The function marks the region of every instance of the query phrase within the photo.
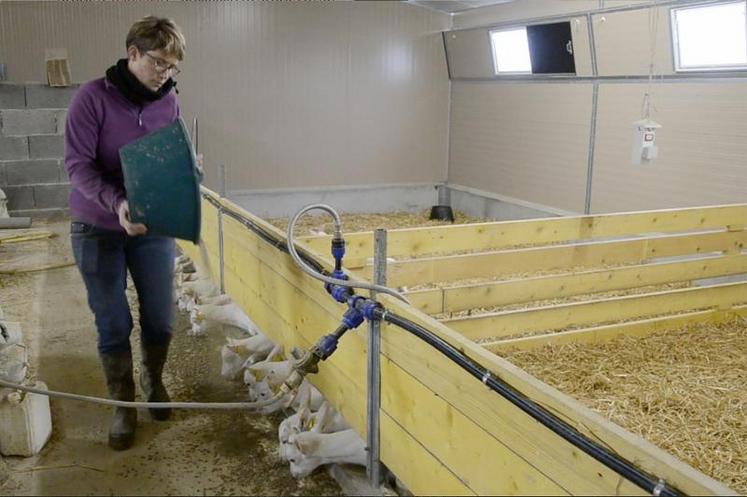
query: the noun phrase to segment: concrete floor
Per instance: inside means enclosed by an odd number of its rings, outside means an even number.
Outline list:
[[[4,460],[8,477],[0,477],[0,495],[257,495],[340,495],[340,486],[322,469],[307,478],[299,481],[291,477],[286,465],[277,460],[277,426],[283,416],[264,417],[236,411],[177,411],[168,422],[153,422],[145,411],[140,411],[136,446],[126,452],[114,452],[107,447],[106,440],[110,411],[107,407],[73,401],[52,399],[51,403],[53,424],[52,438],[38,456],[27,458],[6,457],[0,460],[0,474]],[[30,368],[35,377],[47,383],[50,389],[105,397],[105,386],[96,351],[96,336],[83,285],[76,268],[69,266],[40,272],[0,276],[0,305],[7,320],[22,322],[25,343],[29,348]],[[220,378],[220,349],[225,336],[217,333],[203,337],[189,337],[185,332],[189,322],[180,315],[175,325],[172,352],[165,371],[165,380],[174,400],[189,401],[243,401],[244,386]],[[34,226],[53,231],[59,235],[53,239],[0,246],[0,270],[12,267],[27,268],[72,261],[66,221]],[[138,361],[138,329],[133,330],[133,349]]]

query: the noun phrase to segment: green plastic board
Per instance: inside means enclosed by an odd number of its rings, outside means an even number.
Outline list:
[[[173,237],[198,243],[200,234],[200,206],[199,175],[197,171],[195,155],[187,132],[182,121],[179,119],[122,147],[119,151],[132,222],[145,224],[149,233]]]

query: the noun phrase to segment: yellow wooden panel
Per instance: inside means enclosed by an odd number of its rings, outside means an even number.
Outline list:
[[[409,444],[404,444],[400,441],[409,438],[409,434],[398,425],[386,412],[382,412],[380,418],[380,432],[389,434],[391,436],[382,437],[380,444],[380,454],[381,460],[386,462],[388,468],[394,470],[397,475],[414,495],[476,495],[455,475],[444,465],[431,465],[422,463],[434,460],[423,446],[417,443]],[[396,471],[400,468],[413,468],[412,472],[402,477]]]
[[[532,463],[521,458],[509,447],[500,443],[485,443],[493,436],[466,417],[458,407],[444,402],[433,392],[409,374],[397,374],[399,369],[390,359],[382,358],[381,364],[382,408],[418,439],[430,441],[429,450],[440,459],[449,461],[451,471],[460,476],[463,482],[479,495],[511,495],[522,494],[545,495],[568,495],[559,485],[542,474],[542,468],[527,467]],[[444,435],[432,440],[431,433],[440,433]],[[505,475],[499,480],[495,475]],[[453,437],[459,437],[457,443]]]
[[[409,488],[424,494],[472,495],[473,493],[436,458],[424,449],[423,445],[396,424],[392,426],[382,421],[382,461],[390,467],[399,469],[398,475]],[[343,338],[340,347],[333,357],[320,365],[320,373],[308,378],[342,414],[361,436],[365,438],[365,392],[360,389],[365,387],[365,368],[349,366],[365,363],[365,350],[350,345],[356,341],[352,334]],[[261,294],[254,292],[249,284],[238,276],[229,268],[226,272],[228,294],[235,288],[240,288],[235,300],[243,307],[250,309],[250,316],[271,339],[288,347],[292,345],[307,348],[311,346],[307,333],[299,329],[299,322],[288,323],[285,316],[278,313],[274,305],[266,303],[265,299],[274,299],[263,289]],[[258,264],[258,272],[246,275],[248,280],[265,281],[282,293],[286,293],[292,288],[293,297],[286,295],[284,300],[304,306],[308,300],[289,284],[283,285],[278,275],[264,264]],[[305,314],[310,324],[321,325],[326,319],[330,326],[335,326],[337,320],[331,316]],[[396,447],[396,451],[389,451],[389,447]],[[313,306],[317,311],[321,311],[321,307]],[[348,358],[351,353],[358,357]],[[306,314],[310,309],[303,309]]]
[[[641,494],[640,490],[578,451],[542,427],[499,396],[486,391],[482,384],[404,331],[386,324],[383,328],[383,353],[392,360],[392,376],[409,374],[435,393],[425,400],[447,403],[491,435],[478,439],[483,443],[501,443],[538,467],[553,480],[573,493],[598,494]],[[271,333],[292,337],[293,343],[299,343],[302,336],[308,344],[330,329],[320,329],[337,320],[341,309],[325,295],[319,283],[300,273],[286,256],[250,234],[240,234],[237,222],[236,233],[229,231],[226,241],[233,236],[226,263],[230,274],[228,286],[246,303],[249,314],[264,311],[263,322],[275,330]],[[380,298],[392,310],[423,324],[439,336],[452,343],[521,391],[569,419],[575,419],[582,430],[588,429],[627,458],[638,461],[646,469],[665,478],[689,493],[729,493],[726,488],[620,428],[595,415],[577,403],[429,318],[386,296]],[[424,452],[398,437],[382,441],[382,453],[388,445],[394,450],[393,459],[383,459],[412,488],[421,489],[419,481],[427,485],[428,493],[463,492],[455,483],[454,474],[439,469],[441,464],[453,468],[452,464],[435,457],[420,459],[423,454],[432,454],[431,448],[442,447],[444,432],[429,434],[429,439],[419,439]],[[365,344],[360,333],[350,332],[343,339],[337,353],[322,368],[329,366],[329,377],[323,373],[318,377],[353,383],[358,375],[348,376],[364,364]],[[344,413],[359,411],[364,397],[360,389],[345,392],[334,390],[334,382],[320,386],[337,402],[347,400],[340,410]],[[363,418],[354,415],[352,422],[360,427]],[[456,444],[461,442],[457,432],[451,439]],[[518,493],[529,493],[531,488],[519,488]],[[493,479],[501,479],[506,475],[493,475]]]
[[[556,243],[607,237],[633,235],[645,233],[659,233],[717,229],[732,225],[744,225],[747,214],[747,204],[646,211],[638,212],[514,221],[390,230],[388,234],[387,254],[391,257],[414,257],[426,254],[481,250],[498,250],[518,245]],[[373,256],[373,236],[371,232],[345,233],[346,247],[346,267],[355,268],[354,260],[360,261]],[[331,236],[321,237],[304,237],[312,248],[321,254],[329,253]]]
[[[296,333],[306,336],[309,342],[314,341],[323,333],[330,331],[337,324],[334,320],[320,331],[317,324],[326,322],[336,309],[341,316],[342,307],[332,301],[318,284],[298,271],[288,257],[263,242],[252,242],[241,234],[242,227],[235,221],[229,219],[224,225],[227,266],[232,270],[239,267],[248,278],[255,278],[259,283],[248,283],[259,287],[262,299],[280,315],[291,323]],[[562,485],[567,485],[583,493],[611,493],[617,484],[618,476],[592,460],[593,471],[605,476],[587,482],[583,477],[585,467],[578,462],[589,458],[582,455],[572,458],[573,448],[550,433],[541,433],[536,440],[524,441],[524,431],[508,427],[515,422],[504,417],[518,418],[527,417],[498,397],[496,400],[505,405],[490,429],[494,439],[486,436],[479,439],[488,453],[499,453],[507,447],[519,446],[523,452],[511,467],[516,482],[532,482],[529,488],[519,488],[518,493],[531,494],[547,486],[546,477],[521,460],[530,457],[553,466],[557,458],[565,461],[553,470],[557,474],[550,477]],[[329,360],[346,371],[355,370],[362,372],[360,365],[365,363],[365,343],[358,333],[348,332],[334,356]],[[419,341],[405,346],[395,345],[396,350],[406,350],[408,356],[421,358],[407,369],[419,377],[429,375],[431,366],[433,351]],[[364,405],[364,397],[361,393],[355,408],[349,406],[356,401],[347,397],[348,407],[343,404],[341,410],[346,416],[351,410],[362,432],[363,421],[361,413]],[[417,440],[426,448],[443,443],[444,433],[430,432]],[[463,456],[457,446],[444,453],[442,462],[451,468]],[[445,439],[454,446],[460,443],[460,433],[451,433]],[[476,485],[498,486],[501,480],[492,477],[489,482],[472,482]],[[284,289],[284,282],[299,286],[290,292]],[[481,391],[480,396],[486,395],[480,383],[473,379],[469,379]],[[528,418],[520,422],[529,427],[534,426],[535,422]],[[433,413],[417,409],[418,417],[429,416]],[[401,477],[405,483],[410,475],[405,468]],[[397,399],[405,405],[412,394],[408,392],[405,399]],[[330,400],[337,406],[338,396],[332,395]],[[302,291],[305,298],[290,298]],[[438,401],[448,402],[439,392]],[[264,262],[251,262],[250,257],[260,259]],[[468,445],[460,449],[479,450]],[[408,426],[406,418],[401,426]],[[534,467],[546,467],[545,463]],[[452,403],[461,401],[453,398]],[[360,385],[365,380],[359,378]],[[463,378],[456,382],[466,382]]]
[[[485,314],[476,316],[443,320],[445,324],[472,340],[506,336],[522,333],[556,330],[571,327],[671,313],[710,308],[726,309],[747,301],[747,283],[730,283],[704,287],[688,288],[648,294],[626,296],[606,299],[590,302],[578,302],[541,308],[534,308]]]
[[[422,355],[409,353],[417,348],[418,339],[395,327],[387,325],[382,331],[383,351],[397,363],[408,369],[425,366],[427,373],[416,377],[432,390],[467,412],[482,426],[496,436],[509,441],[512,448],[542,468],[545,473],[558,482],[571,480],[571,485],[565,487],[574,494],[594,494],[590,486],[602,486],[604,493],[619,495],[642,494],[640,489],[612,474],[608,470],[556,437],[546,437],[541,426],[520,413],[515,407],[496,395],[485,395],[486,390],[463,370],[455,370],[453,364],[434,351]],[[733,491],[637,436],[610,422],[579,403],[476,344],[464,341],[459,334],[389,296],[380,296],[387,308],[425,327],[440,338],[462,350],[473,360],[491,370],[494,375],[567,421],[582,432],[606,445],[652,474],[657,475],[687,494],[723,494],[736,495]]]
[[[530,278],[505,280],[496,282],[417,291],[406,294],[412,305],[426,313],[456,312],[472,308],[489,307],[617,290],[675,282],[679,282],[734,274],[747,273],[747,255],[713,257],[682,261],[668,262],[622,267],[610,269]]]
[[[505,276],[509,274],[526,273],[580,266],[594,266],[631,263],[639,263],[649,258],[702,254],[725,251],[732,252],[747,245],[747,231],[737,231],[663,236],[659,237],[573,244],[472,254],[424,258],[388,263],[387,280],[389,285],[395,287],[472,278],[484,278]],[[368,266],[355,273],[369,280],[372,267]]]
[[[498,353],[509,348],[525,350],[537,348],[547,345],[560,345],[570,343],[596,343],[608,341],[622,335],[631,336],[646,336],[652,333],[680,328],[687,325],[711,323],[715,323],[730,319],[735,315],[747,316],[747,307],[739,306],[730,311],[718,311],[710,310],[649,319],[581,329],[564,332],[491,342],[480,344],[487,349]]]
[[[322,291],[322,285],[311,282],[311,288],[307,287],[308,277],[301,274],[298,284],[307,292],[320,294],[326,304],[321,306],[311,297],[292,285],[286,279],[294,269],[290,262],[281,262],[288,256],[280,256],[262,242],[255,244],[247,243],[247,235],[241,236],[242,227],[235,220],[226,220],[224,227],[228,293],[232,292],[234,279],[242,279],[241,285],[244,289],[236,300],[244,305],[254,320],[259,302],[266,302],[264,313],[259,313],[255,321],[264,330],[269,326],[268,336],[283,343],[308,346],[322,334],[331,331],[336,325],[345,307],[335,303]],[[365,363],[365,343],[357,332],[348,332],[334,356],[321,366],[320,381],[314,376],[314,383],[363,435],[364,428],[365,393],[360,389],[365,387],[365,369],[359,366]],[[451,468],[475,450],[482,450],[486,453],[500,455],[502,450],[511,463],[512,479],[520,479],[516,492],[531,494],[554,488],[553,494],[563,493],[561,489],[522,459],[509,451],[499,442],[483,433],[476,446],[456,441],[462,437],[460,432],[439,433],[433,431],[417,433],[417,439],[426,449],[435,443],[447,443],[449,450],[441,451],[437,460]],[[392,364],[386,377],[382,379],[382,390],[398,396],[393,401],[394,405],[403,404],[414,398],[415,393],[388,387],[389,383],[401,384],[404,372]],[[449,475],[444,472],[439,480],[429,480],[429,493],[439,493],[450,485]],[[472,479],[473,483],[484,488],[514,488],[514,486],[501,487],[502,481],[491,474],[487,480]],[[416,417],[403,420],[400,425],[410,430],[418,425],[418,421],[427,410],[420,406],[415,411]],[[414,484],[422,477],[421,469],[412,472],[403,467],[401,477],[409,485],[408,478],[415,478]],[[482,432],[480,428],[459,412],[454,414],[460,424]],[[431,393],[426,393],[436,405],[436,409],[444,410],[445,401]],[[353,392],[339,391],[339,383],[354,383],[356,387]],[[277,328],[280,323],[291,329],[289,333],[278,333]],[[343,368],[348,374],[328,368],[328,364]],[[258,292],[250,297],[251,287],[256,287]],[[325,307],[338,311],[335,317]],[[354,377],[349,376],[350,371],[357,372]],[[242,276],[234,275],[240,269]],[[272,309],[269,318],[267,309]],[[395,444],[402,444],[398,438]]]

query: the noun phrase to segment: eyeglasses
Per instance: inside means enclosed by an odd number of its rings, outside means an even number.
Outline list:
[[[170,64],[164,60],[160,58],[153,56],[147,52],[144,53],[151,59],[156,70],[161,73],[169,71],[173,77],[177,75],[182,71],[174,64]]]

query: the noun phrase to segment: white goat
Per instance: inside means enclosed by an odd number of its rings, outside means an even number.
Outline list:
[[[294,362],[290,360],[278,361],[267,360],[258,362],[247,366],[244,375],[244,383],[250,386],[265,379],[271,387],[276,387],[280,385],[289,377],[293,370],[293,366]]]
[[[222,364],[221,375],[226,378],[231,379],[236,379],[243,369],[252,364],[264,359],[273,351],[274,345],[268,338],[263,335],[259,334],[245,339],[237,339],[227,338],[227,344],[222,347],[221,352]]]
[[[242,339],[227,338],[227,346],[231,348],[236,352],[247,357],[247,366],[266,359],[272,353],[275,346],[265,335],[259,334]]]
[[[190,320],[192,324],[192,330],[197,334],[201,334],[212,329],[220,328],[224,325],[228,325],[240,329],[250,335],[256,335],[259,331],[257,326],[246,316],[241,308],[237,305],[233,303],[227,304],[205,304],[199,305],[195,303],[192,307],[190,314]]]
[[[354,430],[349,429],[333,433],[325,434],[312,431],[307,431],[297,434],[291,435],[285,451],[285,455],[290,463],[290,473],[296,478],[302,478],[309,475],[319,466],[329,464],[352,464],[366,466],[366,454],[365,443]]]
[[[221,305],[227,305],[232,303],[231,299],[228,295],[224,294],[218,294],[220,295],[210,296],[206,297],[200,296],[195,297],[187,308],[187,311],[191,312],[194,307],[197,306],[206,304]]]
[[[305,406],[298,411],[281,422],[279,426],[278,433],[279,441],[281,446],[288,443],[291,435],[300,433],[306,431],[313,431],[319,433],[331,433],[344,430],[350,428],[341,415],[325,400],[317,411],[313,412]]]
[[[202,297],[219,295],[220,291],[209,278],[198,278],[196,279],[191,279],[183,281],[180,287],[182,293],[193,296],[198,296]]]

